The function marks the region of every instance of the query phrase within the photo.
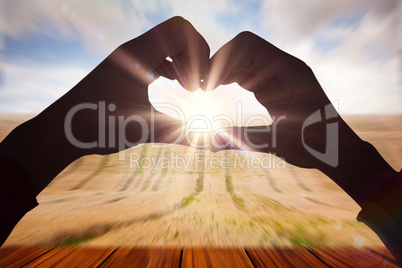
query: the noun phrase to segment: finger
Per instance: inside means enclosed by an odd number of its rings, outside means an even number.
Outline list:
[[[199,57],[186,58],[183,56],[184,52],[180,57],[177,57],[179,63],[176,65],[175,70],[178,72],[177,77],[178,82],[185,88],[190,91],[195,91],[203,87],[202,81],[205,79],[206,70],[202,71],[203,68],[201,67],[202,63],[199,61]]]
[[[152,69],[156,68],[169,57],[173,60],[174,74],[177,79],[190,90],[195,90],[199,88],[201,84],[201,79],[204,79],[210,55],[210,48],[205,40],[188,21],[180,17],[174,17],[156,26],[141,36],[126,43],[124,47],[139,56],[141,60],[147,64]]]
[[[258,101],[268,109],[271,114],[278,116],[284,107],[288,92],[285,90],[285,86],[280,79],[283,73],[291,70],[286,70],[287,63],[292,56],[290,56],[261,38],[249,32],[243,32],[230,41],[215,53],[211,59],[207,75],[206,83],[209,90],[213,89],[222,84],[227,84],[235,82],[247,90],[254,92]]]
[[[246,79],[245,74],[245,70],[248,70],[248,73],[252,73],[249,69],[253,66],[254,58],[254,53],[253,48],[249,46],[245,46],[245,41],[241,36],[241,33],[219,49],[210,59],[206,82],[206,86],[211,90],[222,84],[228,84],[234,81],[238,82],[241,80]]]
[[[171,74],[174,75],[181,85],[190,91],[194,91],[201,87],[201,80],[204,80],[206,73],[210,55],[210,49],[206,41],[192,25],[187,21],[181,18],[176,17],[171,19],[174,25],[169,27],[176,29],[176,27],[181,28],[182,34],[185,38],[184,43],[185,41],[184,48],[182,39],[178,39],[180,42],[172,44],[168,50],[170,51],[169,55],[172,60]],[[165,41],[172,42],[172,36],[168,35],[166,37],[166,31],[159,32],[162,39],[160,43],[165,43]]]
[[[197,88],[200,86],[198,85],[188,86],[188,81],[198,81],[198,78],[193,75],[192,76],[190,72],[187,73],[189,74],[184,74],[184,70],[188,69],[182,65],[184,64],[177,64],[178,60],[175,60],[175,62],[171,62],[166,60],[160,64],[155,70],[157,77],[162,76],[169,79],[173,80],[177,80],[181,85],[182,87],[187,88]],[[182,62],[184,61],[179,61]]]
[[[173,80],[176,79],[177,74],[174,66],[170,61],[164,60],[159,66],[155,68],[155,72],[157,76],[158,77],[162,76],[169,79]]]

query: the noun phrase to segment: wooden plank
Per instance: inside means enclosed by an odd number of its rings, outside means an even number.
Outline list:
[[[39,257],[40,256],[46,254],[53,249],[50,247],[20,247],[10,246],[8,247],[4,247],[0,248],[0,267],[20,267]]]
[[[305,249],[301,248],[299,249],[281,249],[277,251],[288,261],[288,263],[292,265],[290,266],[299,267],[329,267],[326,265],[320,260],[315,256]]]
[[[113,254],[102,263],[100,267],[179,267],[181,250],[180,248],[132,248],[134,249],[126,248],[121,248],[116,250]]]
[[[58,248],[46,254],[29,263],[26,267],[49,267],[53,266],[62,267],[97,267],[113,252],[114,248]]]
[[[374,257],[373,255],[363,251],[349,247],[351,248],[333,249],[310,249],[315,255],[331,266],[338,267],[399,267],[394,264],[389,262],[385,263],[384,264],[384,260]]]
[[[254,267],[251,261],[244,250],[245,249],[239,248],[212,248],[214,249],[206,248],[184,248],[183,252],[182,261],[182,267],[196,267],[194,268],[203,267]]]
[[[182,251],[178,248],[123,248],[115,250],[111,248],[57,248],[53,249],[49,247],[10,247],[0,248],[0,267],[19,267],[26,265],[25,267],[47,267],[51,266],[64,267],[180,267],[180,259],[183,267],[255,267],[291,267],[345,267],[399,267],[396,263],[390,260],[392,257],[386,249],[377,248],[375,252],[366,248],[358,249],[354,248],[328,249],[286,249],[264,248],[249,248],[245,249],[237,248],[186,248]],[[385,257],[381,256],[382,252]]]
[[[246,251],[249,256],[255,267],[329,267],[326,265],[316,257],[308,251],[304,249],[290,249],[260,248],[247,248]]]
[[[249,248],[245,249],[250,259],[256,268],[257,267],[278,267],[280,264],[277,259],[267,252],[264,248]],[[286,267],[284,265],[288,263],[282,262],[282,267]]]
[[[351,258],[346,254],[345,253],[343,249],[342,250],[332,249],[309,249],[311,252],[326,263],[330,265],[332,267],[361,267],[361,262],[355,258]]]
[[[278,267],[289,267],[289,263],[288,262],[284,256],[280,254],[277,250],[269,249],[270,250],[266,250],[266,253],[273,261]]]
[[[395,264],[396,264],[396,260],[387,248],[383,247],[384,248],[375,248],[373,249],[369,248],[365,248],[366,251],[373,255],[377,255],[380,258],[385,259],[389,262]]]
[[[382,257],[372,252],[367,249],[357,249],[351,248],[349,249],[345,249],[347,254],[355,257],[358,256],[362,259],[367,260],[367,263],[371,263],[370,265],[378,267],[384,266],[382,267],[399,267],[396,263]]]

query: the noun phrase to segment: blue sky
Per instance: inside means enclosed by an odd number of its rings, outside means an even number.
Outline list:
[[[242,30],[252,31],[289,53],[301,58],[312,68],[331,101],[338,100],[341,114],[354,114],[402,113],[402,92],[398,51],[401,47],[398,37],[398,9],[396,0],[321,1],[317,0],[295,1],[286,0],[278,1],[205,0],[201,1],[167,0],[77,1],[20,1],[1,1],[2,22],[0,26],[2,57],[0,82],[0,113],[38,113],[74,86],[116,47],[122,43],[135,37],[172,16],[179,15],[188,19],[205,38],[210,45],[212,53]],[[243,100],[250,113],[256,112],[253,97],[238,88],[234,92],[235,98]],[[174,98],[154,87],[150,100],[158,102],[174,102]],[[218,90],[217,98],[228,95],[224,90]],[[185,95],[178,89],[173,93]]]

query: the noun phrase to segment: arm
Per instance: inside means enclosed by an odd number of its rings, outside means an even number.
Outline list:
[[[283,158],[288,162],[299,167],[319,169],[335,182],[363,208],[358,219],[364,222],[377,233],[399,262],[402,243],[402,205],[394,206],[394,202],[401,204],[402,189],[401,174],[392,169],[371,144],[360,139],[338,114],[325,94],[310,68],[302,61],[282,51],[263,39],[249,32],[243,32],[226,44],[211,58],[209,72],[207,76],[207,85],[212,89],[221,84],[237,83],[244,88],[253,92],[260,103],[268,110],[274,121],[270,128],[245,127],[234,132],[237,141],[236,148],[245,146],[264,152],[273,153]],[[385,216],[375,221],[376,214]],[[220,62],[229,62],[223,66]],[[387,229],[391,224],[394,229]]]
[[[195,90],[199,88],[206,71],[210,50],[204,38],[184,19],[175,17],[159,25],[142,35],[120,46],[72,89],[36,117],[13,130],[0,144],[0,164],[6,167],[0,170],[2,204],[0,211],[2,219],[9,219],[23,204],[28,203],[11,223],[0,223],[1,245],[21,217],[36,205],[35,196],[39,193],[68,165],[82,156],[92,154],[107,154],[117,152],[141,143],[151,142],[180,143],[181,122],[156,111],[152,106],[148,98],[148,85],[161,75],[171,79],[176,79],[189,90]],[[168,56],[174,59],[172,63],[166,60]],[[10,193],[12,187],[18,190],[14,193]],[[114,118],[115,122],[108,120],[109,116]],[[189,61],[198,63],[191,65]]]

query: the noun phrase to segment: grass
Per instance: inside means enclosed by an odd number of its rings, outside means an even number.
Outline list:
[[[228,193],[229,192],[231,194],[232,194],[234,189],[233,186],[231,178],[231,176],[227,174],[225,176],[226,189]]]
[[[196,196],[201,192],[203,191],[204,187],[204,180],[205,176],[203,171],[199,171],[201,172],[198,172],[198,176],[196,184],[196,188],[195,193],[183,199],[181,206],[181,208],[187,207],[189,205],[194,201]]]
[[[114,203],[124,199],[127,197],[118,197],[120,198],[113,199],[109,202],[111,203]]]
[[[148,147],[145,143],[142,148],[141,156],[140,157],[139,162],[138,166],[139,164],[139,171],[138,169],[137,173],[143,173],[144,165],[143,166],[144,162],[144,158],[145,159],[148,148]]]
[[[199,178],[197,180],[196,194],[197,194],[203,191],[204,187],[204,178],[205,176],[203,172],[200,172],[199,174]]]
[[[233,194],[232,197],[233,200],[236,205],[243,209],[245,208],[245,200],[242,198],[238,196]]]
[[[110,159],[110,155],[104,155],[101,163],[97,172],[100,172],[104,171],[109,168],[113,166],[112,165],[108,165]]]
[[[282,224],[276,221],[274,221],[272,225],[273,231],[281,237],[286,239],[293,245],[297,247],[320,247],[325,246],[328,240],[326,236],[316,228],[314,228],[307,222],[292,222],[289,226],[289,222],[283,222]]]
[[[177,229],[173,237],[173,239],[177,239],[179,235],[179,231]]]
[[[60,244],[60,245],[65,246],[76,246],[80,244],[84,243],[93,239],[97,237],[89,234],[83,234],[85,235],[78,236],[74,236],[74,235],[69,237]]]
[[[186,207],[192,203],[195,199],[194,195],[184,198],[181,206],[182,208]]]
[[[245,200],[234,193],[234,187],[232,182],[232,178],[230,175],[226,174],[225,177],[226,188],[227,192],[231,195],[232,199],[236,206],[237,206],[243,209],[245,208]]]
[[[56,236],[50,243],[56,246],[76,246],[84,243],[94,239],[103,235],[110,231],[113,227],[112,225],[108,224],[104,225],[94,225],[81,232],[64,232]]]
[[[165,166],[162,166],[162,174],[165,175],[169,172],[169,168],[168,167],[169,165]],[[169,157],[170,153],[170,148],[167,148],[169,149],[165,150],[164,156],[167,157]]]
[[[258,194],[254,195],[256,196],[258,204],[265,209],[270,209],[274,211],[275,212],[291,212],[291,209],[279,202],[271,198]]]
[[[292,232],[289,232],[289,233],[287,237],[288,239],[294,246],[299,247],[321,247],[326,245],[327,241],[328,241],[326,236],[322,233],[317,230],[314,230],[314,232],[310,232],[303,229],[302,230],[297,228]]]

